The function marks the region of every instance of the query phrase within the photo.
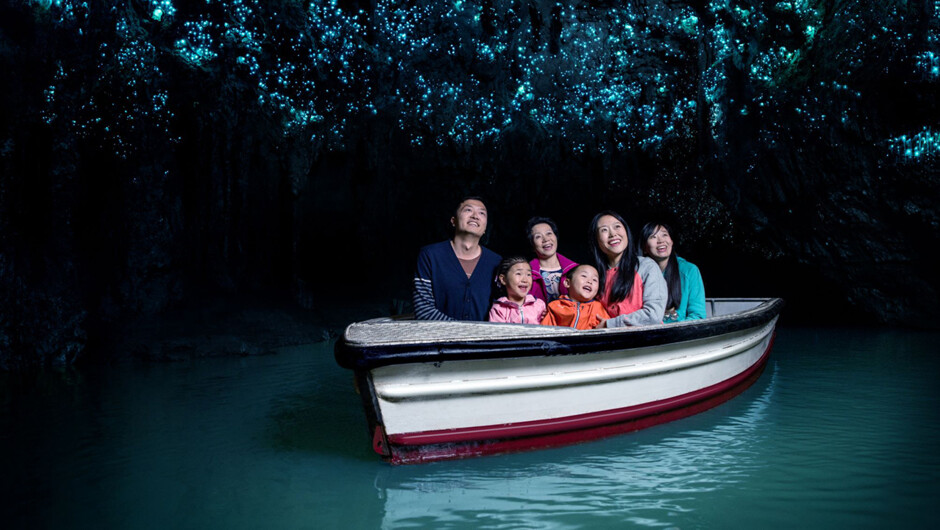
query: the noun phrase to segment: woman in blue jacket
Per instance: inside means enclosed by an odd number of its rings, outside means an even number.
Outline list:
[[[662,223],[647,223],[642,230],[640,243],[643,254],[655,261],[663,272],[667,285],[668,297],[664,319],[665,323],[706,318],[706,307],[704,286],[701,274],[697,266],[676,255],[670,227]]]

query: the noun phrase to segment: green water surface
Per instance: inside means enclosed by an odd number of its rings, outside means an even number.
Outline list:
[[[165,364],[134,364],[22,376],[1,375],[0,446],[3,479],[1,520],[6,528],[312,528],[801,528],[938,527],[940,421],[940,334],[886,330],[785,328],[780,328],[770,362],[761,378],[737,398],[701,414],[635,433],[559,449],[393,468],[374,455],[350,373],[334,365],[331,342],[285,349],[271,356],[205,359]]]

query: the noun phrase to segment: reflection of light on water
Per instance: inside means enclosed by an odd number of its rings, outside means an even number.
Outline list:
[[[703,492],[715,492],[744,482],[765,465],[760,455],[766,420],[777,377],[775,362],[755,385],[733,400],[696,416],[642,431],[576,446],[504,456],[383,469],[375,481],[379,497],[385,499],[383,528],[432,527],[586,527],[618,526],[626,522],[647,527],[674,524],[675,515],[699,509],[693,505]],[[714,424],[715,418],[745,405],[744,410]],[[689,431],[691,424],[703,427]]]

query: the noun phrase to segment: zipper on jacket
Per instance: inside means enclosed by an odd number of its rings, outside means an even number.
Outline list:
[[[577,329],[580,317],[580,303],[579,301],[575,301],[576,307],[576,313],[574,323],[572,327]]]

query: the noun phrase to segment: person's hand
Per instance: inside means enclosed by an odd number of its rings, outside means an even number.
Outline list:
[[[671,308],[666,309],[664,316],[664,320],[668,320],[677,319],[678,317],[677,311],[675,307],[671,307]]]

